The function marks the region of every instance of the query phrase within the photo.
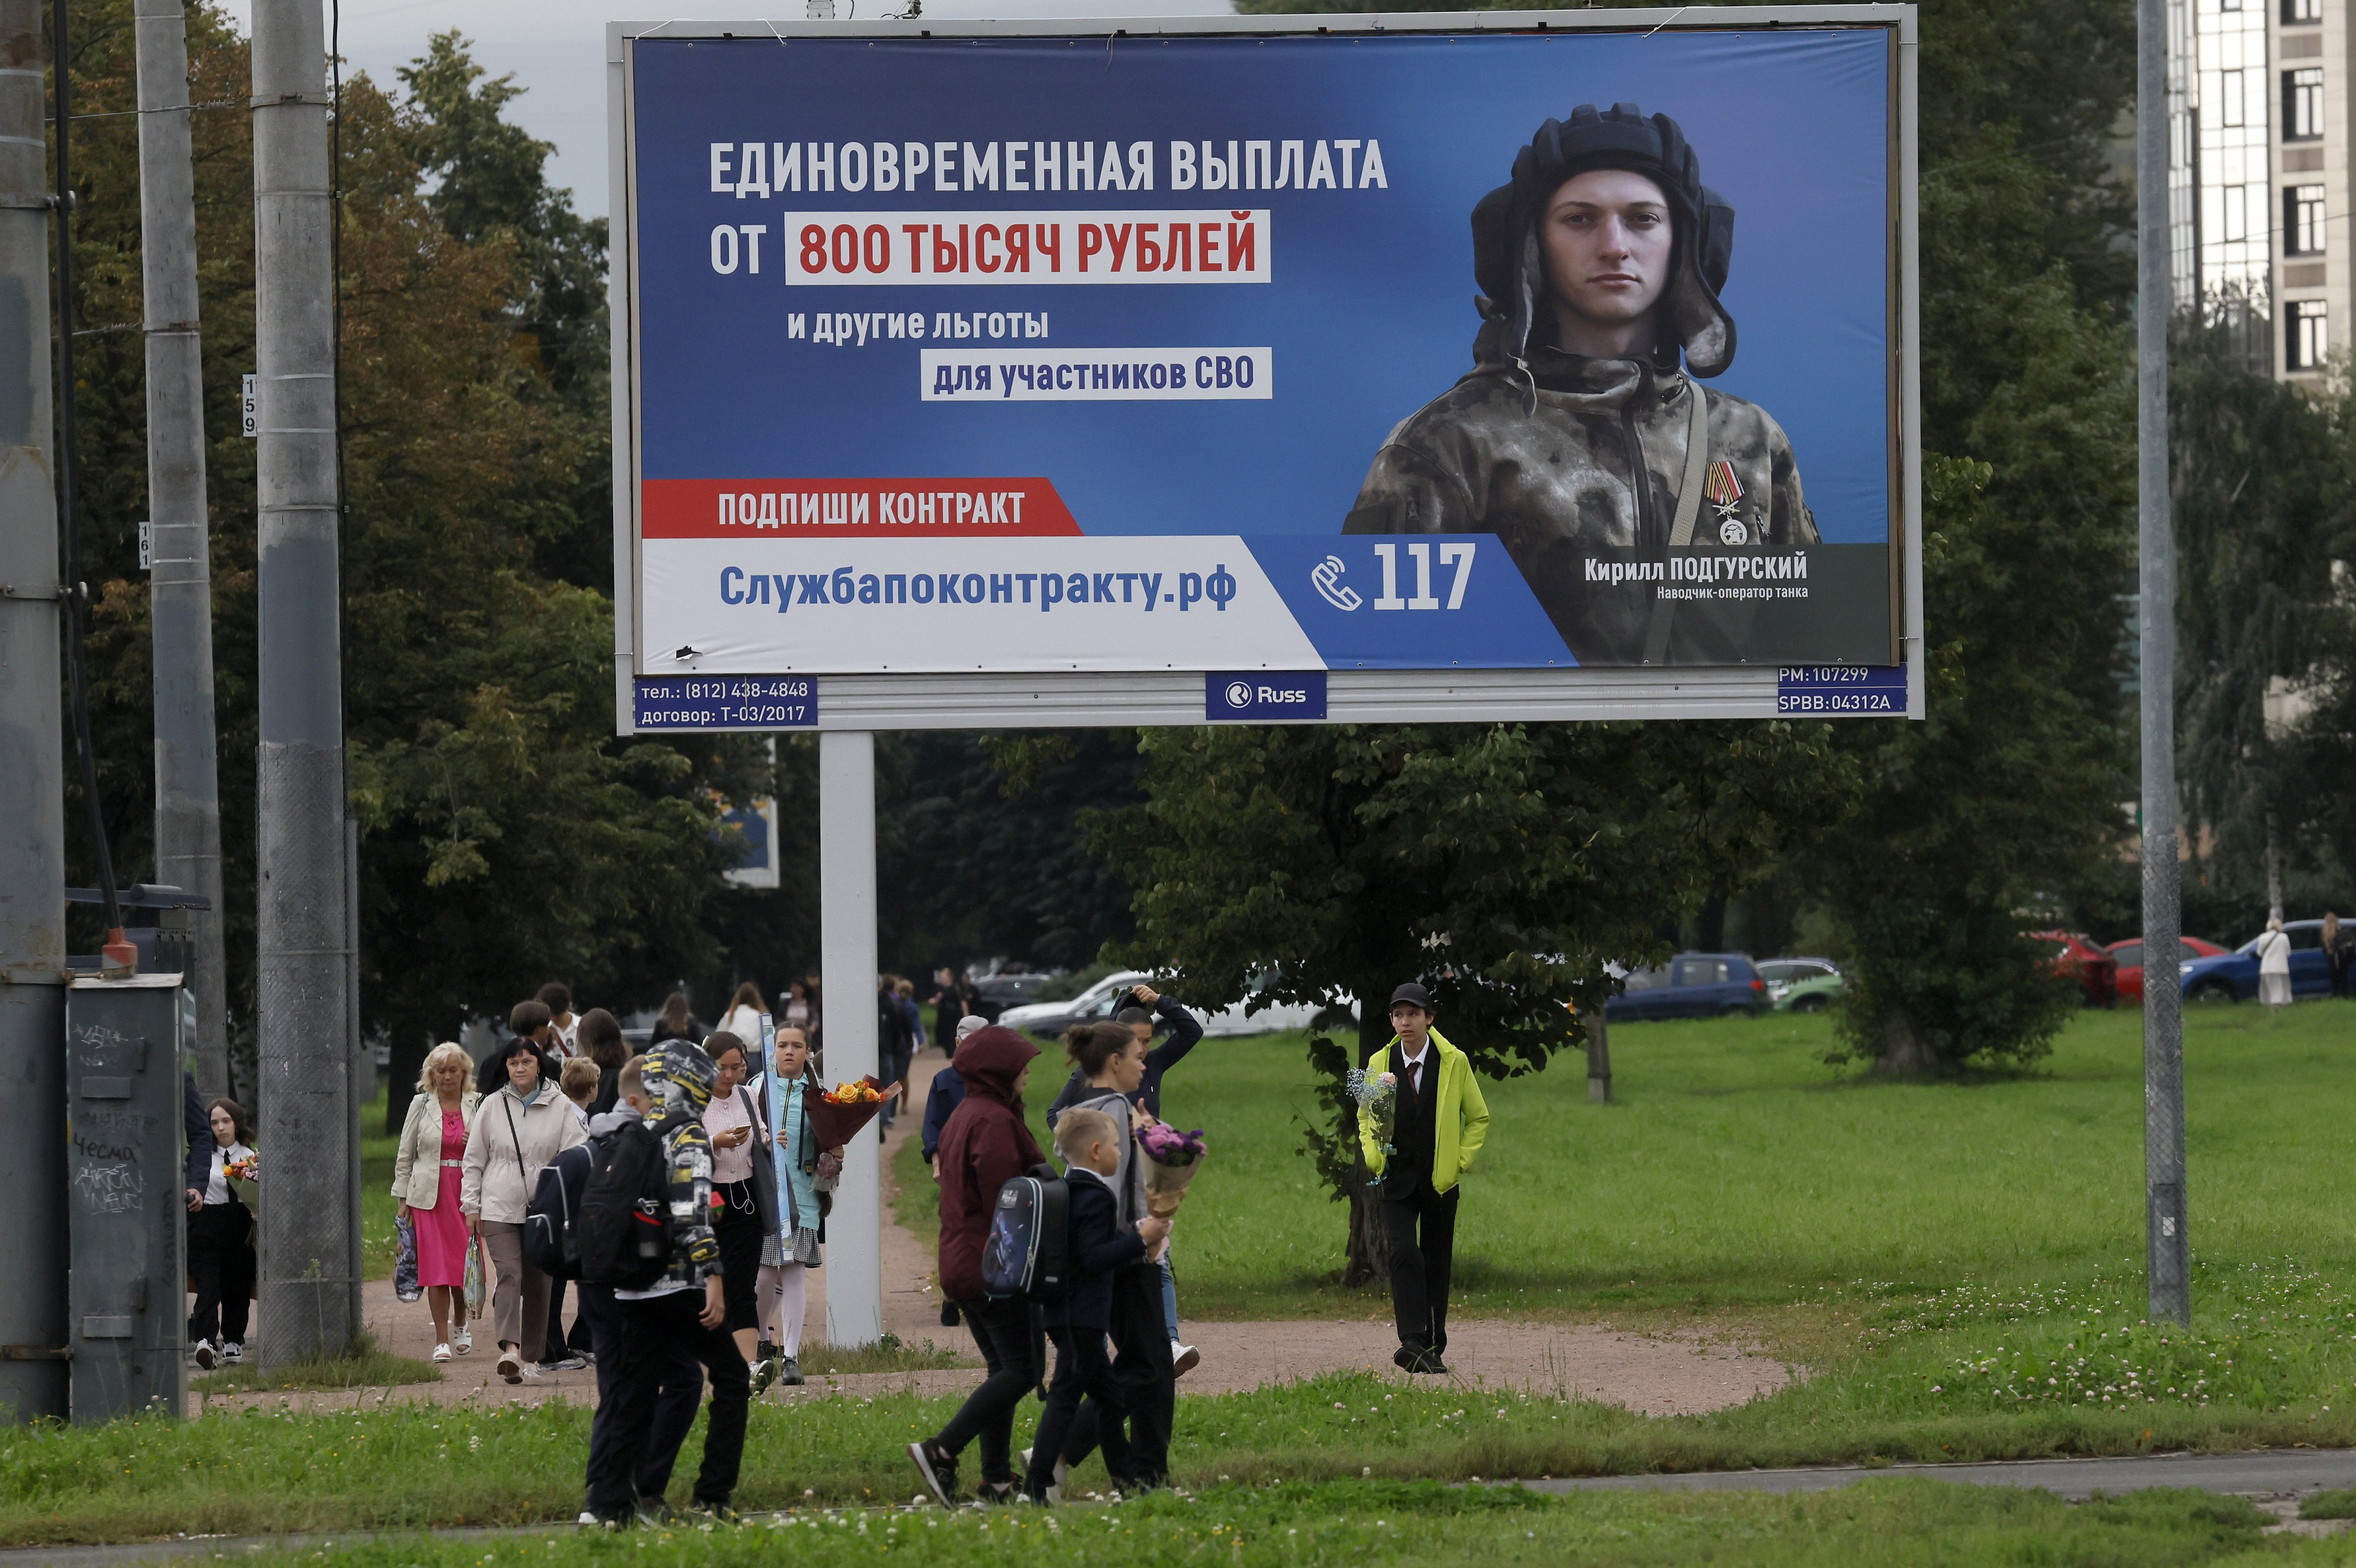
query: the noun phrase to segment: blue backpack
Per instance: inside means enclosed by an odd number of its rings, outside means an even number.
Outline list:
[[[1068,1190],[1065,1179],[1044,1163],[1004,1183],[999,1193],[981,1264],[981,1274],[987,1295],[995,1299],[1023,1298],[1033,1301],[1060,1300],[1068,1286]]]
[[[584,1143],[562,1150],[541,1172],[527,1213],[522,1240],[524,1254],[532,1266],[553,1278],[571,1280],[582,1277],[581,1252],[575,1223],[594,1163],[594,1145]]]

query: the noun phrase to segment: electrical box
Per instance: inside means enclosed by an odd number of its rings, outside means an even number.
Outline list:
[[[76,976],[67,997],[69,1286],[72,1421],[80,1425],[152,1410],[182,1416],[187,1403],[183,1057],[194,1032],[193,1004],[178,973],[114,978]]]

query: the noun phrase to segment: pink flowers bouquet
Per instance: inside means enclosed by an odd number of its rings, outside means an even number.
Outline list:
[[[1173,1214],[1208,1151],[1202,1131],[1181,1132],[1157,1121],[1144,1121],[1134,1129],[1138,1146],[1146,1157],[1144,1179],[1148,1211],[1160,1218]]]

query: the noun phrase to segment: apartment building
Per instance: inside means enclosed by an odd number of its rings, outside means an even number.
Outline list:
[[[2349,153],[2349,80],[2355,69],[2347,0],[2169,0],[2171,247],[2175,298],[2182,307],[2197,298],[2209,319],[2229,327],[2251,369],[2297,380],[2320,376],[2331,349],[2356,327],[2356,301],[2351,301],[2351,208],[2356,208]]]

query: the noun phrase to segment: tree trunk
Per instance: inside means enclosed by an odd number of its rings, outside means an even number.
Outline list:
[[[2270,918],[2278,922],[2284,918],[2284,903],[2281,869],[2281,858],[2276,814],[2270,810],[2265,815],[2264,852],[2266,891]]]
[[[1909,1017],[1901,1010],[1893,1010],[1883,1019],[1880,1027],[1882,1047],[1872,1070],[1880,1076],[1915,1080],[1930,1077],[1936,1064],[1933,1052],[1915,1029]]]
[[[1608,1022],[1602,1008],[1599,1006],[1586,1021],[1585,1029],[1589,1092],[1589,1100],[1598,1103],[1608,1103],[1612,1100],[1611,1084],[1612,1076],[1608,1041]]]
[[[1361,1159],[1354,1164],[1349,1198],[1349,1232],[1343,1283],[1353,1287],[1387,1276],[1389,1252],[1378,1200],[1370,1183],[1373,1174]],[[1359,1040],[1355,1063],[1363,1068],[1392,1038],[1386,1004],[1393,983],[1377,976],[1363,977],[1355,991],[1359,999]],[[1357,1139],[1355,1107],[1344,1109],[1344,1125],[1354,1147]]]

